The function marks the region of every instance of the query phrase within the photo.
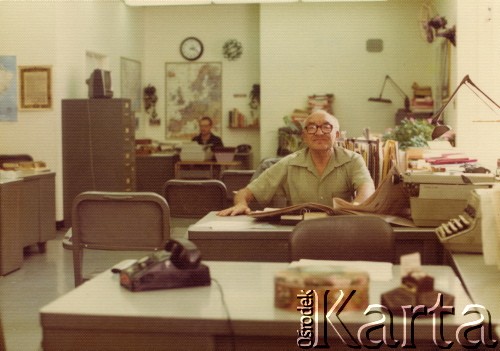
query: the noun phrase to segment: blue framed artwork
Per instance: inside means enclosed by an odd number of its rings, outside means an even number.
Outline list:
[[[0,56],[0,121],[17,121],[17,91],[16,56]]]

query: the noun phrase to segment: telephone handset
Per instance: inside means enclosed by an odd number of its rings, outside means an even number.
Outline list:
[[[179,269],[190,269],[198,267],[201,261],[201,253],[194,243],[186,239],[172,239],[167,242],[165,246],[165,250],[171,253],[170,261]]]
[[[206,265],[201,264],[201,254],[195,244],[186,239],[172,239],[167,242],[165,246],[165,250],[155,252],[138,260],[133,264],[126,268],[120,270],[120,284],[132,291],[142,291],[146,290],[175,288],[197,286],[210,285],[211,280],[209,269]]]

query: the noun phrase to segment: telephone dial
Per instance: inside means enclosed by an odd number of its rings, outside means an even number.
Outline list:
[[[131,265],[120,270],[120,284],[132,291],[139,291],[199,286],[210,285],[211,282],[209,268],[205,265],[201,263],[201,254],[197,247],[190,241],[186,239],[177,239],[166,242],[165,250],[155,252],[136,261]]]

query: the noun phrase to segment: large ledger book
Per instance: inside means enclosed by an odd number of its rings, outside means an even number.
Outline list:
[[[337,210],[327,205],[310,202],[281,208],[267,208],[263,210],[250,212],[249,216],[259,219],[270,220],[280,220],[286,224],[295,224],[302,220],[312,219],[341,214],[348,214],[342,210]]]

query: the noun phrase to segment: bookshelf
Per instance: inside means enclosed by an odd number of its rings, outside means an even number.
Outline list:
[[[381,151],[380,144],[381,146],[381,141],[377,139],[362,139],[349,138],[345,139],[339,140],[337,142],[338,146],[342,147],[349,150],[359,153],[361,155],[365,162],[376,187],[377,187],[381,179]]]

